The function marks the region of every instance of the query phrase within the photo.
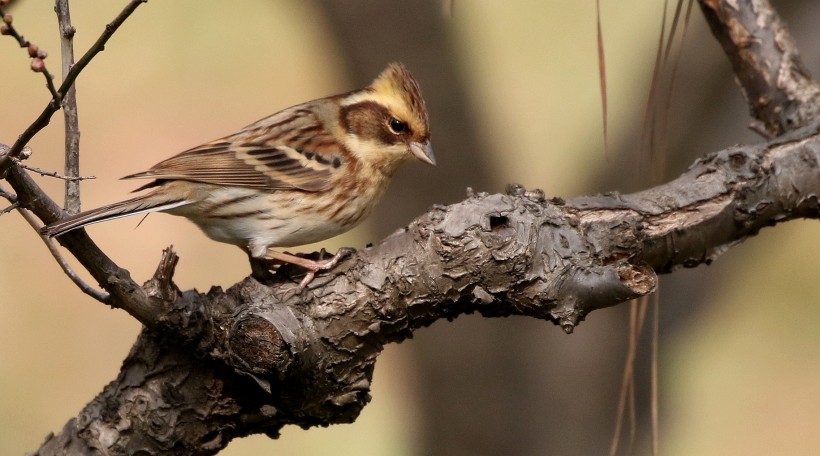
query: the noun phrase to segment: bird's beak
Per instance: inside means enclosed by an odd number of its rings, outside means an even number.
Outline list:
[[[429,140],[423,143],[413,142],[410,145],[410,149],[412,153],[415,157],[421,161],[434,166],[436,165],[435,157]]]

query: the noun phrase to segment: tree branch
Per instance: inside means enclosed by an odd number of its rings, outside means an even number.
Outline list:
[[[70,84],[62,100],[62,106],[64,115],[65,141],[65,175],[70,178],[65,181],[65,203],[64,208],[68,214],[80,213],[80,181],[76,179],[79,175],[79,144],[80,136],[76,96],[76,85]],[[73,37],[76,31],[71,22],[68,0],[55,0],[55,11],[57,15],[61,39],[62,72],[63,82],[67,79],[74,63]]]
[[[808,125],[818,118],[820,111],[820,89],[803,64],[794,41],[784,22],[776,12],[768,0],[699,0],[701,8],[713,34],[721,44],[733,67],[734,72],[749,105],[751,114],[759,123],[752,126],[755,130],[771,137]]]
[[[79,434],[83,445],[102,445],[113,454],[127,454],[137,450],[156,451],[174,442],[192,454],[212,454],[234,437],[258,432],[274,435],[287,423],[304,427],[353,421],[366,403],[375,360],[385,344],[409,339],[417,328],[474,311],[488,317],[523,315],[554,321],[569,332],[592,310],[614,305],[652,291],[657,283],[653,270],[664,272],[709,261],[763,227],[800,217],[820,218],[820,126],[815,126],[759,146],[735,147],[706,156],[672,182],[638,193],[546,201],[542,193],[512,186],[506,195],[473,195],[461,203],[436,208],[375,246],[364,250],[317,278],[301,295],[296,291],[300,270],[284,266],[268,287],[249,277],[224,292],[216,287],[208,293],[180,292],[169,280],[175,261],[168,252],[156,275],[144,288],[151,298],[164,301],[160,324],[175,341],[144,332],[119,375],[129,383],[114,382],[59,435],[61,445],[72,445]],[[180,399],[162,391],[187,381]],[[87,430],[92,424],[106,440],[95,440]],[[194,417],[178,415],[192,409],[201,411]],[[156,421],[163,422],[162,433],[149,426]],[[134,408],[134,394],[140,394],[140,408]],[[145,369],[147,357],[153,359],[150,370]],[[203,356],[219,363],[203,363]]]

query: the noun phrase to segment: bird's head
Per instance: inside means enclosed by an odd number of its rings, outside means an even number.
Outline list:
[[[347,133],[346,144],[355,156],[388,175],[392,174],[398,165],[408,159],[413,157],[428,164],[435,165],[435,160],[430,143],[430,136],[428,114],[417,82],[405,66],[399,63],[392,63],[366,88],[349,94],[341,100],[341,121]]]

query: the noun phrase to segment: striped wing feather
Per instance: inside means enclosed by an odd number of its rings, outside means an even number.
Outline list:
[[[297,189],[310,192],[324,191],[330,187],[333,169],[341,166],[343,154],[337,141],[323,127],[321,122],[309,107],[301,105],[280,112],[259,121],[230,136],[190,149],[157,164],[147,171],[127,176],[125,178],[151,178],[159,180],[187,180],[225,186],[235,186],[268,190]]]

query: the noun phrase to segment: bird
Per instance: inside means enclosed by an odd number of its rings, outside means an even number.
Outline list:
[[[188,218],[213,240],[238,246],[248,254],[254,275],[261,270],[270,271],[268,264],[292,263],[308,270],[299,287],[304,288],[318,272],[333,268],[351,249],[341,249],[329,260],[313,260],[278,250],[322,241],[350,230],[370,214],[382,197],[399,165],[413,159],[435,166],[436,160],[431,147],[428,112],[418,82],[402,63],[391,63],[368,86],[358,90],[305,102],[277,112],[224,137],[184,151],[154,165],[149,170],[122,177],[126,179],[152,179],[133,192],[144,192],[139,196],[66,217],[44,226],[39,233],[50,238],[91,224],[138,214],[163,212]]]

